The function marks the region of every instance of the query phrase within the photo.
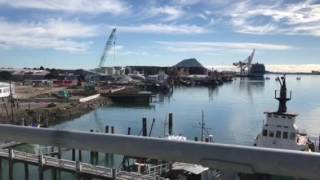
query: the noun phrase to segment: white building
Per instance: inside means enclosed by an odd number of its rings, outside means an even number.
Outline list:
[[[8,83],[0,82],[0,98],[7,97],[11,96],[10,95],[10,84]],[[14,94],[15,90],[14,86],[12,83],[11,88],[12,94]]]

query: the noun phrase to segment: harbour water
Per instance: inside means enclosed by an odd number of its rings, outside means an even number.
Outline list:
[[[79,118],[56,125],[54,128],[61,129],[74,129],[88,131],[92,129],[103,132],[105,125],[114,126],[116,133],[126,134],[128,126],[132,128],[132,134],[138,134],[141,130],[141,117],[148,117],[149,128],[154,117],[156,119],[152,134],[152,136],[164,136],[164,125],[169,112],[172,112],[174,117],[174,130],[175,134],[181,134],[188,137],[188,139],[194,139],[195,136],[200,136],[201,129],[199,125],[201,121],[202,115],[201,111],[204,110],[204,119],[207,127],[214,136],[215,142],[248,145],[252,145],[253,140],[261,129],[264,117],[264,112],[277,110],[278,103],[274,98],[274,90],[279,89],[279,83],[275,81],[276,75],[268,75],[271,80],[261,80],[237,79],[234,81],[212,89],[204,87],[183,87],[175,88],[171,95],[157,95],[153,103],[147,107],[139,106],[119,105],[105,106],[94,111]],[[302,80],[296,80],[297,75],[287,75],[288,90],[292,92],[292,100],[288,102],[288,112],[298,113],[297,123],[301,128],[306,130],[311,136],[318,136],[320,132],[319,124],[320,108],[320,76],[311,76],[313,75],[300,76]]]
[[[132,134],[138,135],[141,130],[141,118],[145,116],[148,120],[149,128],[154,117],[155,123],[151,136],[162,137],[164,134],[165,123],[169,112],[173,112],[174,126],[174,133],[184,135],[189,139],[193,139],[200,136],[201,129],[199,124],[202,118],[202,109],[204,113],[205,125],[214,137],[215,142],[248,145],[252,145],[255,137],[261,130],[265,111],[275,111],[278,105],[276,100],[274,100],[274,90],[279,88],[278,82],[275,81],[276,75],[267,75],[271,80],[261,80],[237,79],[231,82],[215,88],[197,87],[176,87],[171,95],[158,95],[154,98],[154,102],[149,106],[114,105],[102,107],[78,118],[52,126],[58,129],[68,129],[88,131],[92,129],[104,132],[105,125],[114,126],[116,133],[126,134],[129,126],[132,130]],[[320,76],[305,75],[300,76],[302,80],[296,80],[297,75],[287,75],[287,88],[292,91],[292,99],[288,104],[288,111],[298,113],[297,123],[299,127],[306,130],[311,136],[315,137],[319,136],[320,130],[320,98],[319,94],[320,90]],[[117,166],[121,159],[118,155],[111,159],[101,155],[98,164],[113,166]],[[16,170],[18,179],[23,179],[23,166],[16,165]],[[29,145],[20,147],[25,150],[37,152],[36,146]],[[36,167],[30,166],[31,171],[29,176],[36,177]],[[89,152],[85,152],[84,157],[84,162],[89,162]],[[71,154],[70,151],[64,153],[62,157],[70,159]],[[63,173],[62,176],[66,179],[73,179],[70,174]],[[6,165],[3,163],[4,172],[1,177],[6,177]],[[46,178],[50,179],[50,172],[47,172]]]

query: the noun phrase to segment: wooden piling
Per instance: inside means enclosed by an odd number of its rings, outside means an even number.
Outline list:
[[[60,145],[58,148],[58,159],[61,159],[62,157],[62,153]]]
[[[147,118],[143,117],[145,118],[142,118],[142,136],[147,136]]]
[[[29,180],[29,171],[28,164],[26,161],[24,164],[24,168],[25,180]]]
[[[114,134],[114,126],[111,126],[111,133]]]
[[[72,160],[75,161],[76,157],[76,153],[75,149],[72,149]]]
[[[105,133],[109,133],[109,126],[107,126],[109,125],[105,126]]]
[[[132,128],[128,127],[127,135],[130,135],[131,133],[131,129]]]
[[[13,151],[10,147],[10,149],[8,149],[9,151],[9,155],[8,164],[9,168],[8,166],[9,170],[9,180],[13,180]]]
[[[82,152],[79,148],[78,153],[78,158],[81,163],[82,160]]]
[[[169,116],[168,121],[169,119],[168,126],[168,131],[169,135],[172,135],[173,133],[173,114],[171,113],[169,113]]]

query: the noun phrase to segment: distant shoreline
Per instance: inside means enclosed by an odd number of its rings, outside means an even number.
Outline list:
[[[320,75],[320,73],[305,72],[266,72],[266,74],[285,74],[300,75]]]

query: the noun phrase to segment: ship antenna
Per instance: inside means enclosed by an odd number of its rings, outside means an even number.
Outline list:
[[[286,113],[287,111],[287,104],[286,106],[287,101],[291,100],[291,94],[290,92],[290,97],[287,97],[287,91],[286,82],[286,78],[284,74],[281,78],[277,78],[278,82],[279,81],[281,88],[280,87],[280,92],[279,97],[277,97],[277,93],[275,93],[275,100],[276,98],[279,102],[279,104],[278,111],[276,111],[280,114]]]

